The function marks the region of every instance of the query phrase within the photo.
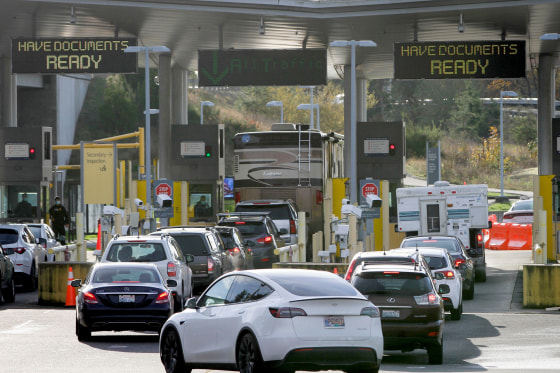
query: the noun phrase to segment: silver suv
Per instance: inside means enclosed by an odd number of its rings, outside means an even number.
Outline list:
[[[236,204],[235,212],[257,212],[255,213],[269,212],[269,215],[275,224],[282,238],[287,245],[296,244],[298,239],[298,226],[297,222],[298,218],[298,208],[294,201],[288,199],[286,200],[256,200],[242,201]]]
[[[177,281],[177,286],[170,287],[175,299],[175,311],[182,311],[186,300],[192,296],[193,282],[192,271],[188,264],[194,260],[193,255],[183,255],[178,244],[174,238],[167,234],[160,235],[114,236],[109,242],[100,260],[102,262],[149,262],[155,264],[166,282],[171,279]]]
[[[39,263],[47,261],[47,251],[41,245],[37,244],[36,239],[26,224],[0,224],[0,243],[9,254],[8,256],[13,263],[15,268],[14,278],[17,284],[22,284],[27,291],[32,291],[36,289],[38,284]]]

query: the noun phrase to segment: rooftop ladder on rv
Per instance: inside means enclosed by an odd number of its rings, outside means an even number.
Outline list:
[[[301,130],[301,126],[298,126],[299,143],[298,144],[298,186],[310,186],[311,170],[311,130],[303,131]]]

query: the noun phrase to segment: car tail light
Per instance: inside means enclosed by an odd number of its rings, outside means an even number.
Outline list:
[[[291,318],[299,316],[307,316],[307,314],[304,310],[300,308],[288,307],[281,307],[279,308],[269,308],[270,314],[275,318]]]
[[[439,300],[437,296],[433,293],[428,293],[422,295],[416,296],[413,297],[418,305],[431,305],[438,304]]]
[[[366,307],[361,310],[360,315],[368,316],[372,318],[380,317],[380,313],[378,308],[376,307]]]
[[[459,267],[461,264],[465,264],[467,262],[463,259],[461,258],[457,258],[459,259],[456,259],[454,263],[455,267]]]
[[[18,247],[14,249],[15,252],[19,254],[23,254],[26,250],[26,248],[24,247]]]
[[[240,249],[237,247],[233,247],[235,248],[228,249],[230,255],[232,255],[232,256],[237,254],[240,253]]]
[[[290,234],[295,234],[297,233],[296,224],[294,220],[290,220]]]
[[[172,262],[168,262],[167,267],[167,275],[170,277],[175,277],[177,274],[177,266],[176,264]]]
[[[207,262],[207,272],[209,273],[213,273],[215,269],[215,264],[212,258],[208,257]]]
[[[99,302],[95,295],[93,293],[89,292],[84,292],[83,295],[84,302],[88,304],[98,304]]]
[[[353,260],[348,267],[348,268],[347,272],[345,276],[345,280],[349,281],[354,270],[356,265],[356,261],[354,260]]]
[[[435,273],[439,273],[443,274],[444,278],[447,279],[454,279],[455,277],[455,273],[452,271],[440,271],[442,272],[437,272]]]
[[[267,236],[259,239],[257,239],[257,242],[262,243],[268,243],[272,242],[272,236]]]
[[[246,223],[242,221],[239,221],[234,223],[237,225],[243,225]]]
[[[156,304],[161,304],[168,303],[169,301],[169,293],[165,292],[161,292],[163,293],[160,293],[155,301]]]

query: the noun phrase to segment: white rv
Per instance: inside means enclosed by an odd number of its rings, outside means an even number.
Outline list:
[[[485,262],[483,229],[491,228],[491,224],[488,219],[488,201],[487,196],[488,188],[486,184],[466,185],[452,185],[446,181],[437,181],[434,186],[424,187],[396,188],[397,205],[398,223],[396,228],[397,232],[404,232],[409,236],[454,236],[460,239],[467,251],[468,255],[472,257],[475,262]]]

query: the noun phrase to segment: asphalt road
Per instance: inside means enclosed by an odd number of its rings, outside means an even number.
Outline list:
[[[398,351],[386,351],[380,372],[527,372],[560,371],[560,311],[524,309],[518,279],[518,270],[522,264],[531,263],[531,253],[527,251],[487,251],[488,271],[488,282],[476,284],[474,300],[465,301],[463,318],[458,321],[446,320],[444,332],[444,364],[439,366],[429,365],[427,355],[422,349],[404,354]],[[0,306],[0,373],[55,373],[66,373],[131,372],[138,373],[165,372],[159,359],[157,335],[146,333],[94,333],[91,341],[83,344],[76,339],[74,328],[75,310],[71,307],[43,307],[37,305],[37,292],[24,293],[18,292],[15,303]],[[206,370],[194,370],[195,373],[218,372]]]

